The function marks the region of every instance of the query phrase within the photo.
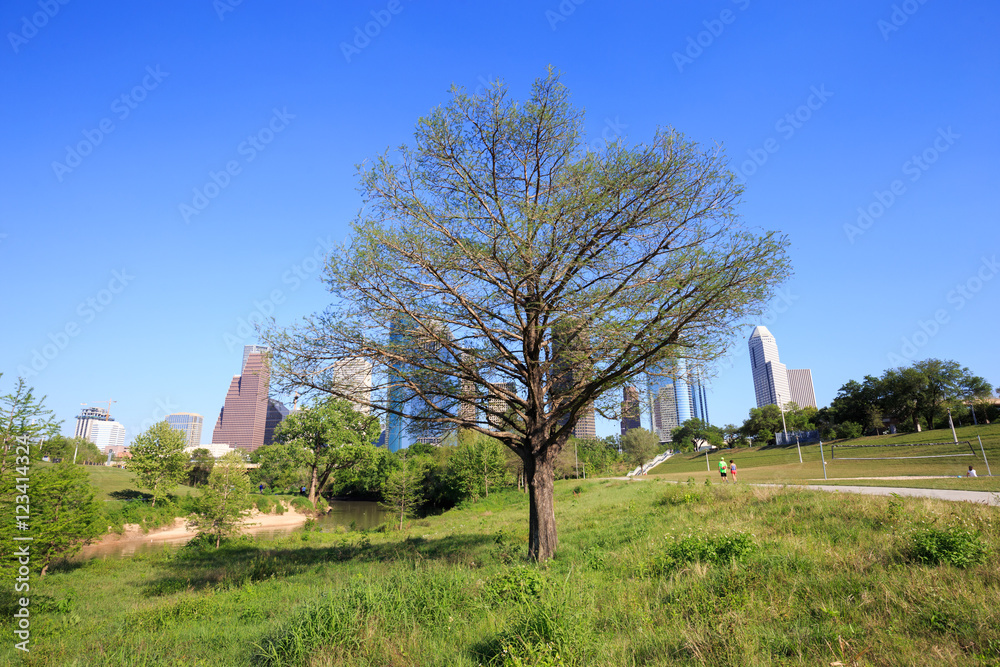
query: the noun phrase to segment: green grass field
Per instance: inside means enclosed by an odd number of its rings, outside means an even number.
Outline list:
[[[241,665],[385,666],[562,665],[986,665],[1000,662],[1000,524],[996,507],[922,499],[833,495],[796,488],[677,484],[655,478],[639,482],[596,480],[556,482],[556,509],[561,541],[556,559],[540,566],[525,562],[527,498],[514,491],[491,494],[487,500],[408,524],[403,531],[300,533],[275,541],[245,540],[216,551],[181,551],[70,564],[32,583],[31,653],[16,656],[10,640],[0,647],[0,663],[38,666]],[[0,620],[4,636],[11,638],[11,613],[5,609]],[[926,558],[928,552],[947,559],[938,565]]]
[[[820,444],[801,445],[802,464],[795,446],[724,450],[711,454],[709,462],[711,470],[706,470],[706,454],[680,454],[672,457],[648,473],[675,481],[684,481],[692,476],[699,482],[709,479],[719,482],[718,461],[721,457],[737,462],[739,482],[800,484],[821,483],[955,489],[986,491],[1000,491],[1000,424],[956,428],[959,441],[971,441],[975,456],[897,460],[879,460],[875,457],[962,453],[969,454],[969,447],[954,447],[950,430],[941,429],[919,433],[879,436],[823,444],[823,449],[829,481],[825,483]],[[889,446],[919,442],[945,442],[940,447],[926,448]],[[994,476],[988,477],[977,437],[981,437],[984,449]],[[964,474],[969,464],[974,465],[980,477],[976,479],[965,479]],[[832,448],[832,446],[847,445],[882,445],[886,446],[861,449]],[[907,480],[856,479],[878,477],[914,477]],[[921,476],[949,476],[944,479],[914,479]],[[870,460],[845,460],[845,457],[874,457]]]
[[[138,491],[149,491],[141,488],[134,475],[130,471],[116,467],[97,465],[86,465],[85,469],[89,475],[91,484],[96,488],[95,498],[99,501],[112,500],[111,492],[131,490]],[[170,489],[170,493],[179,496],[185,496],[189,494],[196,497],[202,494],[198,488],[182,485],[178,485]],[[39,461],[32,464],[36,466],[43,467],[53,464]]]

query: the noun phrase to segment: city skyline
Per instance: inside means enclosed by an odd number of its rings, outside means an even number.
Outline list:
[[[630,145],[649,142],[658,127],[673,127],[707,150],[722,149],[744,190],[738,213],[748,226],[786,233],[794,269],[760,313],[748,313],[718,360],[706,367],[705,386],[713,424],[740,423],[757,403],[744,358],[754,323],[780,332],[782,359],[811,368],[818,405],[828,405],[844,383],[927,358],[951,359],[1000,385],[1000,358],[989,354],[1000,318],[992,307],[1000,285],[993,219],[999,196],[991,175],[1000,139],[993,116],[998,101],[1000,5],[974,1],[963,11],[928,2],[890,31],[893,3],[844,6],[805,2],[774,11],[759,3],[621,5],[575,4],[570,15],[552,6],[512,2],[500,13],[484,5],[406,5],[368,46],[348,59],[340,49],[377,9],[348,4],[276,6],[243,2],[221,20],[209,3],[180,0],[168,6],[69,5],[16,50],[7,45],[0,80],[23,101],[0,108],[7,136],[0,203],[0,276],[3,308],[18,324],[3,331],[2,384],[8,389],[22,374],[72,434],[81,401],[114,396],[114,416],[131,438],[173,412],[190,411],[214,420],[243,345],[258,343],[255,326],[271,321],[287,327],[338,302],[321,280],[328,252],[350,240],[349,222],[361,208],[356,167],[411,139],[416,121],[447,101],[452,83],[474,93],[499,77],[509,83],[511,99],[524,99],[534,79],[553,65],[585,115],[581,129],[595,151],[618,139]],[[9,2],[0,8],[0,24],[15,34],[38,7]],[[864,324],[864,337],[845,337],[829,322],[835,312]],[[873,284],[894,295],[890,303],[861,298]],[[706,32],[724,6],[732,13],[721,34]],[[81,230],[93,230],[101,252],[82,251]],[[597,419],[598,435],[619,433],[620,422]],[[593,43],[610,35],[628,47],[594,50]],[[934,262],[934,271],[913,269],[912,262]]]

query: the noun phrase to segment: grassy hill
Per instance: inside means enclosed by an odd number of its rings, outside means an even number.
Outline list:
[[[820,444],[801,445],[802,464],[796,446],[724,450],[711,454],[707,471],[705,454],[682,454],[673,456],[649,473],[675,481],[685,481],[692,476],[698,483],[708,479],[719,482],[718,461],[721,457],[737,462],[739,482],[802,484],[817,483],[944,488],[984,491],[1000,491],[1000,424],[956,428],[956,433],[960,442],[971,441],[973,452],[966,446],[953,446],[951,431],[945,428],[917,433],[877,436],[823,444],[822,453],[826,461],[826,473],[829,479],[825,483]],[[954,458],[882,459],[878,457],[923,456],[942,454],[965,454]],[[914,477],[931,476],[949,476],[945,479],[878,480],[870,478],[903,476]],[[977,438],[982,438],[983,448],[995,477],[989,479]],[[941,442],[940,446],[929,448],[903,447],[899,444]],[[971,463],[981,477],[976,480],[962,477]],[[843,445],[867,445],[865,448],[848,449]],[[869,460],[848,460],[844,457],[865,457]]]
[[[403,531],[302,532],[278,541],[238,541],[218,551],[183,550],[120,560],[97,560],[65,566],[32,583],[32,651],[20,661],[28,665],[339,665],[364,666],[798,664],[961,665],[996,664],[1000,657],[1000,577],[996,565],[1000,528],[996,508],[920,499],[831,495],[796,488],[677,484],[654,478],[646,481],[587,480],[556,483],[556,509],[561,541],[556,559],[539,567],[525,561],[527,498],[511,490],[432,518],[411,522]],[[11,641],[0,647],[0,662],[14,659]],[[0,627],[10,637],[12,614],[3,610]],[[986,557],[962,570],[963,558]]]

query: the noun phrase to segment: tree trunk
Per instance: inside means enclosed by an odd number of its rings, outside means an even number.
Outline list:
[[[554,470],[552,458],[547,460],[541,456],[537,457],[530,456],[524,460],[526,478],[529,494],[529,558],[541,562],[549,559],[555,555],[557,544],[557,534],[554,510],[554,497],[553,492]]]
[[[309,494],[308,498],[315,509],[316,506],[317,484],[317,467],[313,465]]]

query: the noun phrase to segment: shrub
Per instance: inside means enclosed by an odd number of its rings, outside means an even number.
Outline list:
[[[262,495],[254,497],[254,503],[259,512],[263,514],[270,514],[274,508],[275,503],[270,497]]]
[[[916,532],[911,536],[910,557],[918,562],[932,565],[944,563],[961,568],[965,568],[983,561],[986,556],[987,549],[976,532],[957,527],[940,530],[932,528]]]
[[[701,562],[722,565],[735,561],[741,561],[754,552],[757,548],[751,536],[744,533],[733,533],[713,537],[693,535],[681,538],[674,538],[666,547],[664,552],[655,556],[649,566],[650,574],[664,574],[690,562]]]
[[[862,426],[854,422],[848,421],[841,424],[837,425],[835,430],[837,438],[844,439],[852,439],[861,437],[863,431]]]
[[[537,598],[540,594],[544,587],[544,580],[542,576],[537,570],[527,567],[515,567],[490,577],[486,582],[484,588],[488,595],[498,600],[513,601],[524,603]]]

